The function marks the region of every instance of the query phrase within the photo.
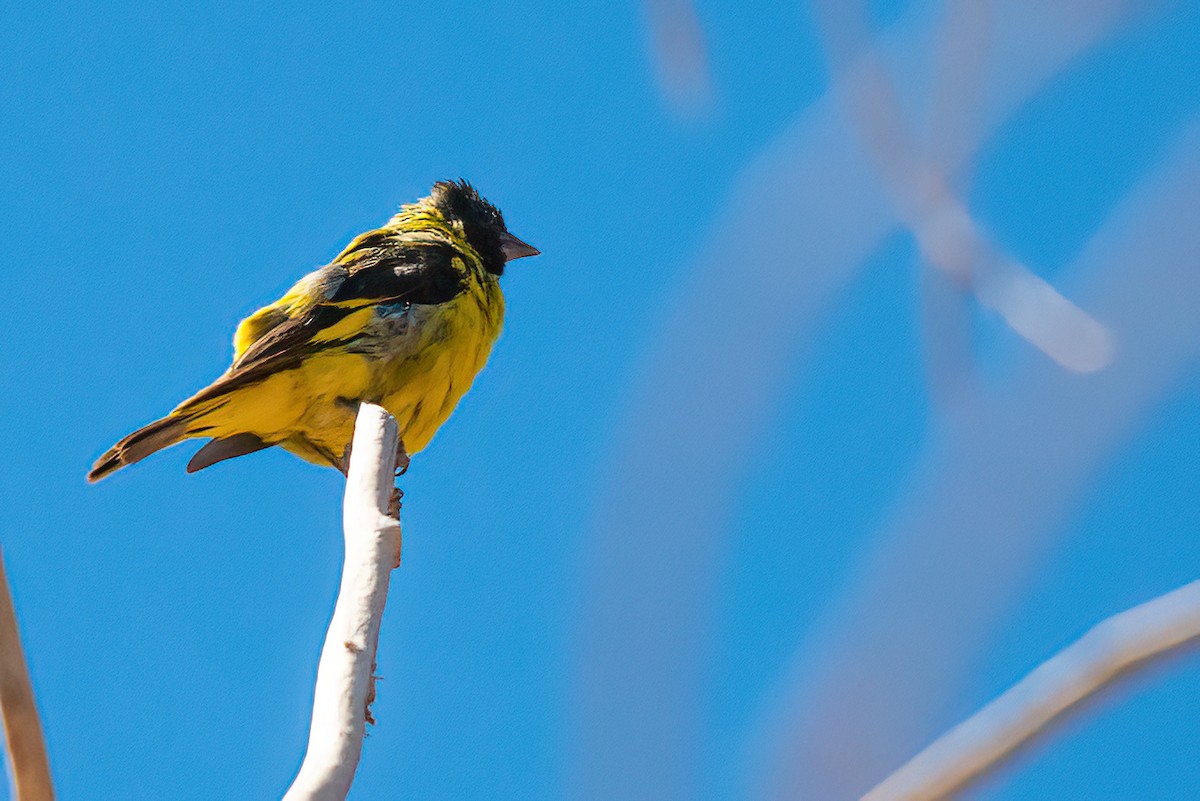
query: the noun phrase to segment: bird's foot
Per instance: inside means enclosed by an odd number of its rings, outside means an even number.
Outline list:
[[[398,477],[406,473],[411,461],[402,439],[398,442],[395,459],[395,475]]]
[[[404,494],[402,490],[395,486],[389,499],[388,510],[388,516],[398,520],[401,507],[401,500]]]
[[[348,476],[352,446],[352,442],[346,444],[345,448],[341,457],[333,461],[333,466],[345,476]]]

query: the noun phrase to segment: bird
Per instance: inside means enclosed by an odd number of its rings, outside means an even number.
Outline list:
[[[505,305],[499,281],[509,261],[539,255],[540,251],[508,232],[501,212],[464,179],[435,182],[429,195],[402,207],[384,226],[357,235],[330,263],[304,276],[281,297],[240,322],[233,337],[233,361],[225,373],[164,416],[124,437],[97,460],[86,477],[92,483],[187,438],[209,438],[186,465],[189,473],[276,445],[313,463],[334,467],[346,473],[357,408],[363,401],[380,405],[396,419],[402,438],[396,466],[403,473],[410,456],[425,448],[481,371],[502,328]]]

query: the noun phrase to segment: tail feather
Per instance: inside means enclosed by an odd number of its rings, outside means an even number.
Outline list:
[[[188,435],[188,426],[185,420],[175,416],[169,416],[149,424],[122,439],[97,460],[87,477],[89,482],[96,482],[123,467],[136,462],[162,449],[177,443]]]
[[[254,434],[246,433],[242,433],[223,438],[212,439],[196,452],[187,465],[187,473],[193,473],[219,462],[229,459],[253,453],[271,446],[273,444],[264,441]]]

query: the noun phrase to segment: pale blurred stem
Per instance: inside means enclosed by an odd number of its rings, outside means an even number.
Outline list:
[[[1112,355],[1111,333],[1023,265],[996,248],[953,190],[936,161],[925,157],[907,128],[900,99],[891,83],[883,58],[872,39],[866,7],[862,0],[819,0],[815,5],[830,64],[837,76],[846,107],[900,219],[913,233],[925,262],[946,274],[953,281],[972,291],[981,305],[998,313],[1010,328],[1066,368],[1080,372],[1093,372],[1109,365]],[[988,24],[985,6],[948,18],[965,35],[986,35]],[[945,91],[946,102],[960,94],[970,95],[972,82],[969,77],[960,88]]]
[[[45,744],[19,634],[14,605],[4,568],[2,553],[0,553],[0,706],[14,787],[12,794],[14,801],[52,801],[54,796]]]
[[[1200,645],[1200,580],[1103,621],[970,718],[949,731],[863,797],[863,801],[917,801],[939,799],[958,792],[1005,761],[1014,751],[1078,708],[1081,703],[1117,679],[1155,663],[1189,645]]]
[[[374,697],[374,673],[377,642],[391,572],[399,563],[401,539],[399,520],[387,514],[393,493],[399,433],[396,421],[381,407],[363,403],[359,409],[348,467],[343,517],[345,556],[340,588],[323,647],[318,668],[308,745],[303,763],[284,801],[340,801],[347,796],[359,761],[366,723],[372,721],[369,706]]]

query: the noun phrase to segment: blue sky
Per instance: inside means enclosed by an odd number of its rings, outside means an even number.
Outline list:
[[[723,496],[710,559],[688,561],[688,523],[612,532],[613,487],[642,486],[642,500],[671,494],[672,464],[640,460],[632,437],[662,399],[655,375],[679,329],[735,345],[763,320],[725,315],[727,297],[698,293],[715,263],[746,288],[761,274],[728,226],[747,208],[765,220],[779,210],[774,194],[750,192],[758,170],[811,145],[803,132],[831,82],[814,17],[806,4],[698,2],[715,99],[707,117],[676,113],[659,92],[640,5],[520,3],[250,9],[233,4],[83,7],[55,4],[0,11],[0,222],[7,264],[4,484],[0,535],[63,799],[256,798],[280,795],[302,756],[313,673],[340,568],[340,475],[270,451],[186,476],[189,446],[175,448],[92,488],[82,476],[102,449],[211,380],[226,366],[235,323],[440,178],[466,176],[503,209],[512,230],[544,251],[506,274],[507,326],[487,368],[452,419],[404,478],[404,564],[395,575],[380,645],[381,693],[352,798],[596,798],[595,770],[623,773],[632,798],[661,779],[667,797],[753,798],[775,708],[796,663],[820,663],[821,622],[854,586],[855,566],[913,497],[953,426],[930,400],[922,353],[919,254],[910,236],[892,226],[798,340],[739,356],[782,366],[751,443],[734,455],[705,453],[703,432],[647,429],[647,436],[693,437]],[[1131,18],[1001,116],[960,178],[971,210],[1003,248],[1047,279],[1087,297],[1089,261],[1076,258],[1133,189],[1162,166],[1197,109],[1200,13],[1184,2]],[[968,670],[929,713],[932,731],[947,727],[1105,616],[1196,578],[1200,375],[1184,361],[1088,466],[995,617],[982,626]],[[1193,657],[1142,678],[985,785],[981,798],[1188,798],[1200,781],[1195,752],[1200,675]],[[639,719],[637,700],[679,690],[650,681],[629,695],[601,695],[626,654],[604,651],[605,599],[630,588],[620,624],[632,631],[672,603],[676,585],[704,585],[710,605],[696,610],[706,636],[670,658],[688,666],[686,738],[698,759],[646,782],[628,752],[674,718],[628,732],[593,721],[598,696],[621,723]],[[1001,399],[1055,366],[967,300],[977,375]],[[772,254],[818,284],[826,258],[798,228],[773,227]],[[873,3],[876,29],[908,30],[932,24],[938,4]],[[660,596],[641,595],[605,555],[618,540],[640,557]],[[738,365],[712,364],[714,395]],[[1003,53],[989,85],[1007,85]]]

